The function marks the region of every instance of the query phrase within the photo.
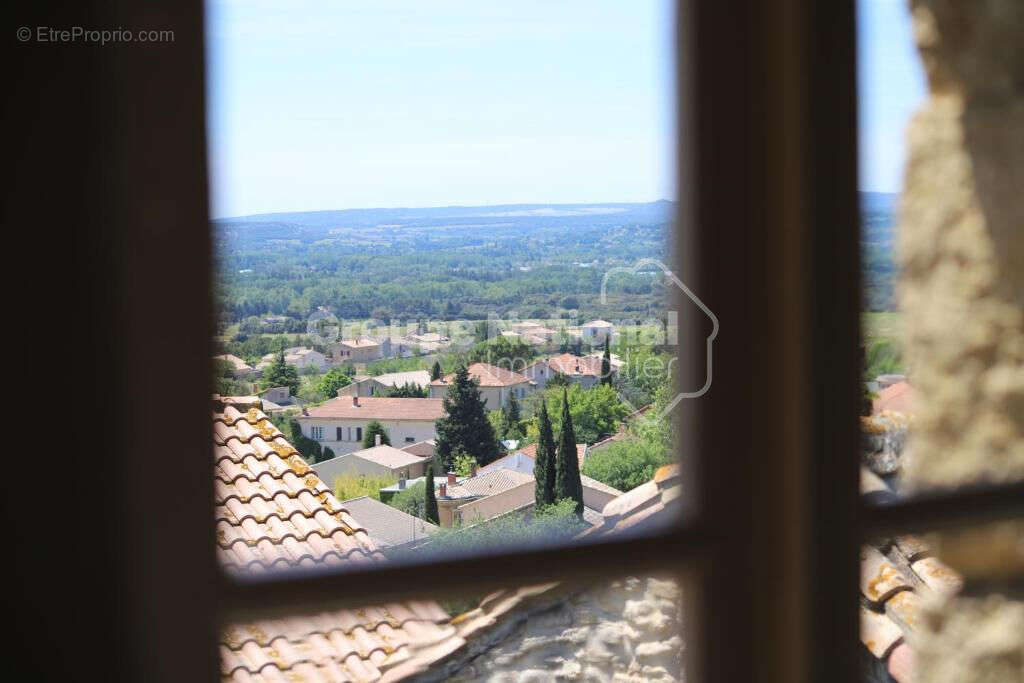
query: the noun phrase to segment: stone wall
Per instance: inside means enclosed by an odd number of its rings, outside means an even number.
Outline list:
[[[1024,478],[1024,3],[1019,0],[912,0],[915,36],[928,76],[930,95],[908,130],[908,162],[899,237],[902,272],[900,296],[905,318],[907,352],[919,398],[906,483],[918,488],[949,487],[979,481],[1005,481]],[[976,552],[963,552],[961,537],[949,534],[934,537],[943,558],[966,575],[965,594],[931,605],[912,644],[918,652],[919,682],[1024,680],[1024,606],[1004,574],[1006,556],[1024,555],[1024,525],[1002,525],[972,531]]]
[[[503,628],[493,632],[489,640],[475,642],[473,655],[451,665],[445,680],[460,681],[491,681],[497,683],[541,683],[567,680],[637,682],[645,681],[664,682],[683,680],[683,638],[680,589],[673,580],[627,578],[604,586],[559,593],[550,601],[502,618]]]

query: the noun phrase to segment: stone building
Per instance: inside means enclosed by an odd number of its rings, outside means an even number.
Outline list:
[[[902,270],[900,298],[905,318],[905,345],[920,400],[908,446],[914,456],[908,461],[907,484],[920,490],[986,482],[1003,482],[1024,479],[1024,203],[1024,38],[1024,4],[1016,0],[912,0],[915,35],[928,77],[929,98],[913,119],[908,132],[909,152],[900,222],[899,247]],[[1024,522],[1010,522],[933,535],[931,541],[939,554],[965,577],[964,591],[955,596],[930,599],[920,628],[910,639],[918,658],[917,679],[920,683],[1024,680],[1024,604],[1019,581],[1024,571]]]

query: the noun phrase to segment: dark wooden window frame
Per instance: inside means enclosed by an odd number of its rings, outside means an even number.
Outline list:
[[[255,583],[226,581],[215,563],[210,460],[211,255],[207,208],[202,5],[196,0],[177,3],[83,1],[68,7],[22,7],[11,26],[172,28],[173,44],[94,46],[7,42],[12,67],[3,111],[12,139],[8,161],[17,172],[3,207],[4,224],[39,235],[38,254],[65,243],[71,251],[73,330],[43,337],[38,349],[66,359],[65,335],[74,334],[79,362],[61,383],[60,407],[74,437],[59,470],[71,475],[43,486],[17,476],[5,501],[17,515],[31,509],[37,534],[16,535],[12,557],[22,588],[8,597],[22,613],[15,668],[63,681],[97,668],[109,679],[168,681],[217,679],[216,627],[223,615],[326,605],[325,594],[340,604],[489,588],[545,579],[602,579],[628,572],[675,571],[687,581],[687,651],[698,679],[710,681],[856,680],[857,672],[857,544],[867,534],[1019,515],[1024,484],[951,492],[890,506],[861,509],[857,494],[859,287],[854,0],[679,1],[680,209],[676,268],[721,320],[711,392],[681,407],[692,516],[659,535],[526,553],[336,575],[312,574]],[[683,339],[681,367],[703,367],[702,339]],[[41,322],[53,326],[53,310],[44,310]],[[54,405],[53,394],[40,396],[38,405]]]

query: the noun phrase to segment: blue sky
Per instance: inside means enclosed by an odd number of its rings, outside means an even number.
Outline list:
[[[860,189],[872,191],[899,192],[902,186],[902,174],[904,163],[904,135],[907,122],[926,96],[925,76],[913,40],[908,7],[909,0],[858,0],[858,70]]]
[[[675,197],[671,0],[518,0],[509,3],[484,0],[209,0],[208,5],[208,111],[212,214],[217,217],[269,212],[375,207],[654,200]],[[866,132],[862,184],[867,190],[898,188],[903,120],[922,95],[905,12],[897,0],[863,0],[871,8],[860,17],[871,26],[860,46],[864,59],[860,82],[868,96],[861,110]]]

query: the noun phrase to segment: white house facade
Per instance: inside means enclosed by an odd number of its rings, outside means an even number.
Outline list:
[[[381,423],[387,433],[392,445],[397,448],[436,438],[435,421],[444,415],[442,400],[430,398],[392,398],[347,396],[330,400],[298,417],[303,435],[320,443],[322,447],[327,447],[337,456],[361,450],[367,426],[372,420]]]

